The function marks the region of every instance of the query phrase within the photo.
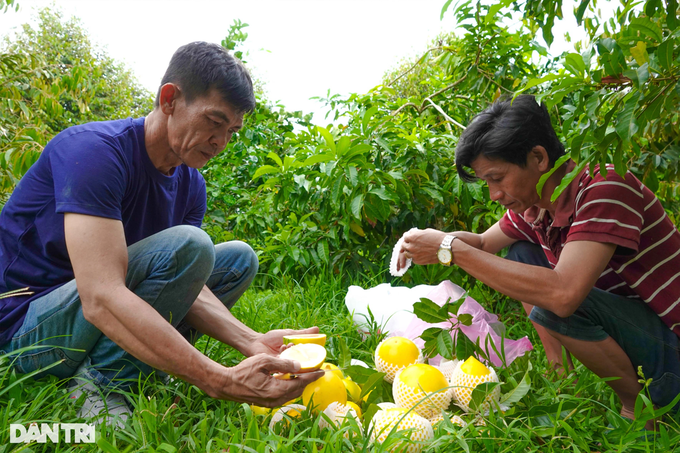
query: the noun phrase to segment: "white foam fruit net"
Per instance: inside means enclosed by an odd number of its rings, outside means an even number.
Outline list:
[[[396,431],[400,431],[412,429],[409,438],[413,441],[422,442],[426,442],[434,439],[434,432],[431,423],[426,419],[412,412],[407,414],[405,410],[394,409],[390,410],[379,410],[374,416],[371,423],[371,439],[376,442],[380,443],[384,442],[388,435],[396,425]],[[411,453],[419,453],[428,445],[424,444],[409,444],[405,450],[400,446],[401,442],[393,447],[396,450]]]
[[[489,374],[477,376],[469,375],[461,370],[462,361],[457,364],[453,374],[449,382],[452,387],[451,391],[455,403],[465,411],[470,412],[469,406],[474,388],[478,385],[488,382],[498,382],[497,374],[493,368],[489,368],[490,372]],[[486,397],[482,405],[477,409],[480,411],[486,411],[490,410],[492,401],[499,401],[500,397],[500,386],[496,386]]]
[[[330,420],[334,427],[340,427],[345,421],[348,416],[352,417],[356,420],[360,430],[361,428],[358,415],[354,409],[339,402],[331,402],[323,412]],[[319,427],[322,429],[331,427],[331,424],[323,417],[319,417]],[[348,432],[343,433],[344,438],[348,438]]]
[[[401,370],[396,375],[393,387],[393,395],[396,406],[408,409],[414,408],[414,412],[423,417],[429,419],[433,418],[443,410],[447,409],[451,401],[452,396],[450,391],[446,389],[428,394],[418,387],[412,387],[400,380]],[[429,395],[427,399],[424,398]]]
[[[306,406],[298,404],[288,404],[290,405],[283,406],[274,413],[270,422],[269,428],[273,430],[275,425],[285,419],[284,415],[294,410],[298,414],[302,414],[306,410]]]
[[[397,365],[389,363],[382,359],[379,355],[380,348],[383,343],[390,338],[386,338],[386,339],[379,343],[375,350],[374,359],[375,365],[377,371],[385,373],[384,380],[390,383],[393,383],[397,373],[405,368],[410,365],[417,363],[424,363],[424,358],[421,351],[419,351],[419,355],[417,360],[411,363],[403,365]]]

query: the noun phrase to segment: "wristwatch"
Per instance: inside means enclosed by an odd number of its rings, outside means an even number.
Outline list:
[[[453,241],[457,237],[454,235],[447,235],[443,240],[438,250],[437,255],[439,262],[443,265],[447,266],[451,266],[453,257],[453,254],[451,249],[451,245]]]

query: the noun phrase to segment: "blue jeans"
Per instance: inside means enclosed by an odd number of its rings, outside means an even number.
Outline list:
[[[182,321],[205,284],[230,309],[249,286],[258,270],[258,261],[253,249],[244,242],[232,241],[214,246],[206,232],[191,226],[176,226],[146,238],[128,247],[128,268],[126,286],[167,320],[190,341],[195,341],[200,334]],[[151,367],[127,353],[84,318],[75,279],[31,303],[22,326],[8,343],[0,346],[1,352],[10,353],[24,347],[45,344],[44,348],[30,350],[10,359],[18,372],[27,373],[44,368],[59,361],[63,362],[37,375],[51,374],[61,378],[76,376],[85,378],[102,388],[128,389],[153,371]]]
[[[646,378],[653,378],[649,391],[653,402],[659,406],[667,406],[680,392],[680,340],[648,305],[639,299],[631,299],[593,288],[574,314],[566,318],[562,318],[549,311],[536,306],[531,310],[530,319],[547,329],[577,340],[596,342],[604,340],[611,336],[627,354],[636,372],[640,365]],[[512,245],[506,258],[516,262],[551,268],[540,246],[521,241]],[[680,410],[680,402],[674,408]]]

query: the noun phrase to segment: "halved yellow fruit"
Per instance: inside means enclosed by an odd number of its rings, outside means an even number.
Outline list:
[[[295,344],[305,344],[310,343],[325,346],[327,335],[318,333],[320,334],[309,334],[287,335],[283,336],[283,343],[286,344],[292,343]]]
[[[312,343],[306,343],[304,344],[297,344],[283,351],[280,355],[280,357],[288,360],[294,360],[299,362],[301,366],[300,372],[308,372],[316,370],[320,368],[326,357],[326,349],[322,346]]]

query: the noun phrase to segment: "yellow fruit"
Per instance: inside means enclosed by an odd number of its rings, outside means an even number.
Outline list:
[[[308,407],[314,406],[312,409],[315,414],[326,409],[331,402],[338,402],[344,405],[347,401],[347,392],[342,380],[337,375],[332,372],[326,371],[322,377],[311,383],[306,386],[303,392],[302,397],[303,404]]]
[[[280,355],[281,358],[298,361],[301,366],[300,372],[307,372],[319,369],[324,362],[326,355],[326,350],[324,347],[317,344],[308,343],[306,344],[297,344],[283,351]]]
[[[409,409],[413,407],[415,412],[421,416],[430,419],[443,410],[447,409],[451,400],[451,394],[448,389],[448,383],[440,370],[430,365],[424,364],[413,364],[400,371],[396,376],[393,387],[393,396],[397,406]],[[430,398],[423,400],[426,396]]]
[[[330,371],[337,375],[340,379],[344,379],[344,374],[341,369],[339,369],[336,365],[329,363],[325,362],[321,365],[320,369],[324,370],[325,371]]]
[[[301,418],[302,412],[306,410],[305,406],[297,404],[293,404],[284,406],[278,409],[273,415],[269,425],[270,429],[274,429],[275,425],[283,421],[287,427],[289,425],[288,421],[285,416],[293,418]]]
[[[384,340],[377,346],[374,358],[377,371],[385,373],[385,380],[392,383],[397,372],[414,363],[423,363],[423,357],[421,352],[415,343],[407,338],[401,337],[391,337]]]
[[[271,411],[271,409],[270,408],[262,407],[254,405],[250,405],[251,411],[252,409],[253,414],[260,416],[264,416],[268,415]]]
[[[465,373],[472,376],[484,376],[490,374],[490,370],[483,364],[477,360],[474,356],[470,356],[461,366],[461,370]]]
[[[344,385],[351,400],[357,403],[361,402],[361,389],[358,384],[357,384],[349,378],[342,379]]]
[[[404,451],[410,453],[420,453],[426,445],[425,443],[434,439],[434,433],[431,423],[426,419],[412,412],[406,414],[406,410],[402,408],[390,408],[392,409],[380,410],[374,415],[370,425],[371,439],[378,443],[384,442],[390,432],[396,427],[395,431],[413,430],[407,435],[412,441],[423,442],[416,444],[409,444],[405,450],[401,442],[397,443],[393,448],[399,451]]]
[[[362,416],[362,412],[359,406],[353,402],[351,401],[347,401],[346,406],[354,410],[356,414],[358,421]]]
[[[470,404],[472,392],[476,386],[488,382],[499,382],[496,372],[492,368],[488,368],[472,356],[464,362],[458,364],[451,378],[450,382],[453,387],[452,394],[455,403],[467,412],[471,412]],[[500,386],[496,386],[486,397],[483,403],[477,409],[480,411],[486,411],[490,409],[494,401],[498,401],[500,397]]]
[[[290,343],[297,344],[302,344],[311,343],[320,345],[325,346],[327,336],[324,334],[299,334],[297,335],[289,335],[283,336],[283,343],[286,344]]]

